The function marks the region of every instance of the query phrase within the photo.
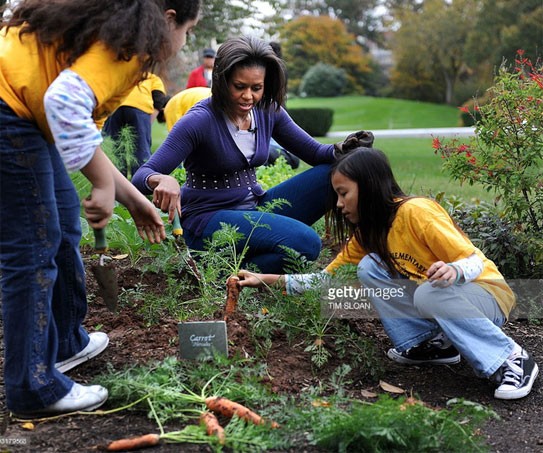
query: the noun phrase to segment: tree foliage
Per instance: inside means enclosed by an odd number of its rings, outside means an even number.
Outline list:
[[[390,8],[391,22],[398,27],[392,42],[396,65],[391,77],[393,94],[402,97],[450,103],[459,102],[484,91],[492,82],[495,70],[506,59],[513,59],[517,49],[521,48],[533,59],[541,57],[543,40],[543,3],[539,0],[386,0],[385,4]],[[459,85],[466,93],[458,93]]]
[[[369,66],[370,58],[356,42],[354,35],[348,33],[345,26],[340,20],[325,16],[302,16],[285,24],[281,31],[281,40],[283,44],[283,53],[289,76],[289,89],[296,92],[302,78],[309,68],[320,62],[343,69],[347,76],[348,84],[346,90],[350,93],[364,93],[364,80],[371,71]]]
[[[288,0],[287,4],[289,8],[295,16],[300,16],[305,14],[309,14],[317,16],[329,15],[339,19],[344,23],[348,31],[356,36],[362,36],[374,40],[378,40],[377,25],[377,18],[374,11],[380,0],[360,0],[356,1],[348,0]]]
[[[482,61],[487,61],[490,67],[499,67],[504,60],[510,61],[515,58],[515,54],[518,49],[523,49],[528,57],[534,60],[543,56],[543,2],[539,0],[482,0],[482,5],[472,32],[469,37],[467,45],[468,55],[467,55],[470,65],[475,66]]]
[[[450,2],[443,0],[426,0],[421,8],[414,8],[410,2],[407,8],[401,7],[395,10],[395,17],[400,21],[401,25],[394,38],[393,45],[396,67],[391,76],[391,81],[396,93],[400,96],[426,100],[443,101],[450,104],[453,100],[454,88],[462,71],[466,69],[466,40],[474,25],[480,0],[457,0]],[[440,92],[439,98],[433,98]]]

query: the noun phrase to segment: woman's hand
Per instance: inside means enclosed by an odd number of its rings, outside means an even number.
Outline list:
[[[239,283],[241,287],[251,287],[255,288],[268,287],[276,283],[281,279],[282,275],[272,274],[265,274],[253,273],[246,270],[240,270],[237,275],[240,279]]]
[[[459,272],[457,268],[442,261],[439,261],[432,264],[427,271],[427,275],[430,282],[433,282],[431,286],[447,287],[453,285],[457,281],[458,273]]]
[[[153,189],[153,197],[152,201],[155,206],[164,212],[168,212],[169,221],[172,222],[174,218],[175,211],[181,213],[180,190],[180,186],[178,182],[174,177],[167,175],[152,175],[148,181],[149,186]]]

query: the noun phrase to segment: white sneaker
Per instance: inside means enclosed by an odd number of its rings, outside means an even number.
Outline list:
[[[17,413],[16,415],[23,418],[34,418],[44,416],[55,415],[80,411],[91,411],[99,407],[104,404],[108,397],[108,390],[100,385],[84,386],[75,382],[67,395],[51,405],[39,410],[26,412]]]
[[[84,349],[77,354],[65,360],[55,364],[55,368],[62,373],[63,373],[93,358],[105,350],[109,342],[109,338],[105,332],[94,332],[89,334],[90,341]]]

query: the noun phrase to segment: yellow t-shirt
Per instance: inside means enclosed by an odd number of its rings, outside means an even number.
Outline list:
[[[12,27],[7,32],[4,28],[0,33],[0,96],[14,111],[19,116],[35,122],[49,141],[53,141],[46,118],[43,101],[45,92],[61,71],[69,67],[56,59],[56,46],[43,46],[38,43],[34,34],[26,34],[19,38],[19,27]],[[100,129],[107,118],[118,106],[137,82],[139,77],[139,63],[136,57],[127,62],[116,60],[116,56],[102,43],[96,42],[81,56],[69,68],[80,76],[91,88],[96,98],[97,105],[93,112],[93,118]]]
[[[148,114],[153,114],[154,108],[152,94],[153,91],[160,91],[165,94],[166,90],[163,82],[160,77],[154,74],[149,74],[148,77],[131,90],[128,96],[124,100],[121,105],[122,106],[134,107]]]
[[[468,257],[474,253],[481,258],[484,264],[483,271],[474,281],[494,296],[503,313],[507,317],[515,305],[515,296],[494,263],[485,257],[483,253],[472,244],[470,240],[457,229],[447,212],[435,201],[425,198],[413,198],[402,204],[399,208],[388,235],[388,248],[400,267],[403,274],[408,275],[411,280],[427,280],[425,273],[432,264],[437,261],[452,262]],[[346,264],[358,264],[367,253],[353,236],[346,246],[326,268],[327,272],[332,273],[340,266]]]
[[[172,129],[175,123],[195,104],[199,101],[208,97],[211,96],[211,88],[207,87],[193,87],[181,91],[176,94],[169,100],[164,109],[164,115],[168,131]]]

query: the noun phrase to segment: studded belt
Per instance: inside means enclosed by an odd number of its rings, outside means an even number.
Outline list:
[[[230,173],[218,174],[200,174],[189,171],[186,172],[186,186],[195,189],[228,189],[244,187],[250,187],[256,184],[256,172],[254,168],[250,168]]]

